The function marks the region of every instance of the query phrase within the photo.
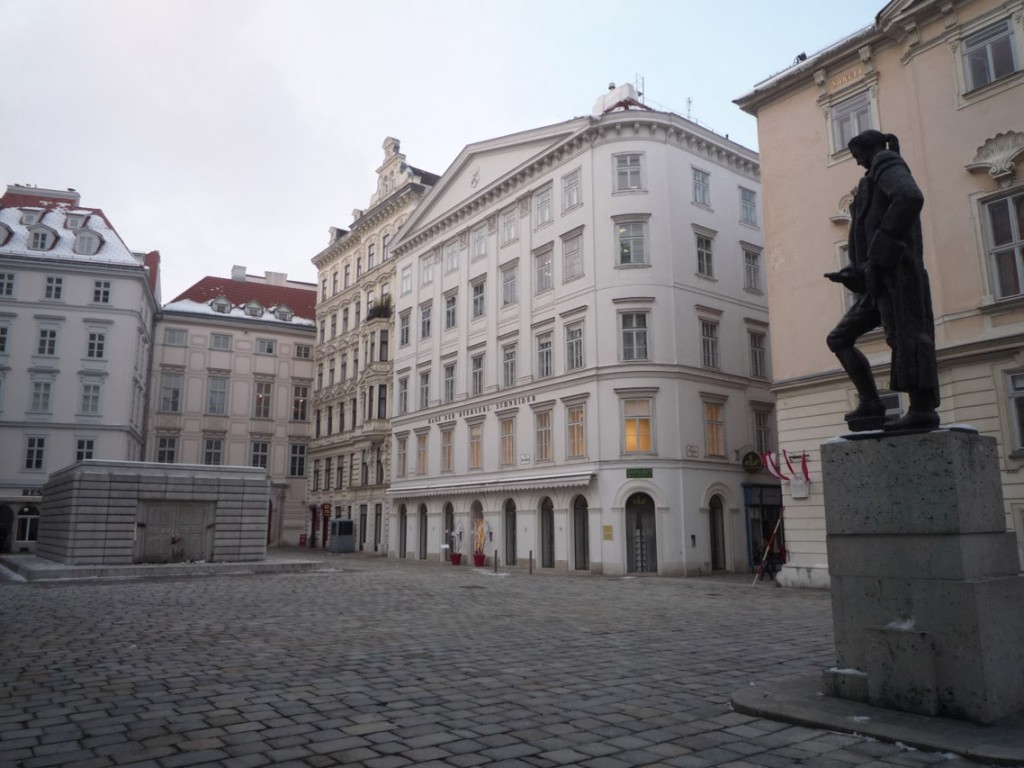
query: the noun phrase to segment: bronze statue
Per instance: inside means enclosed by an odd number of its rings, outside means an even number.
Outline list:
[[[851,222],[848,243],[849,264],[840,271],[824,274],[827,279],[841,283],[855,295],[855,300],[834,329],[827,335],[827,342],[858,391],[859,405],[844,416],[851,431],[931,429],[940,425],[936,408],[940,403],[934,335],[934,321],[927,273],[924,266],[920,214],[925,199],[900,154],[898,138],[870,129],[852,138],[848,145],[856,162],[867,170],[859,182],[851,207]],[[859,337],[881,325],[891,352],[890,389],[909,393],[910,405],[907,413],[894,424],[885,424],[885,408],[880,399],[868,359],[854,346]]]

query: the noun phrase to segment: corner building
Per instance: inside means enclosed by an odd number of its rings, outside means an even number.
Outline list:
[[[591,116],[468,145],[396,236],[393,248],[397,278],[391,487],[391,556],[432,559],[481,549],[489,565],[496,556],[500,564],[575,572],[690,574],[749,570],[752,538],[778,513],[779,489],[766,475],[747,475],[740,465],[744,453],[772,448],[773,398],[768,389],[768,318],[763,284],[758,154],[674,114],[648,110],[629,85],[606,93]]]
[[[849,294],[820,275],[845,265],[852,190],[863,174],[846,146],[851,137],[869,128],[893,134],[925,198],[921,222],[935,321],[943,425],[967,423],[998,442],[1007,527],[1017,530],[1022,563],[1024,559],[1024,343],[1024,137],[1024,2],[922,0],[887,3],[866,27],[755,86],[736,103],[757,117],[765,189],[768,272],[774,326],[785,331],[774,338],[773,357],[781,445],[791,452],[810,454],[811,482],[807,499],[786,499],[790,560],[778,575],[782,585],[820,587],[829,584],[819,446],[847,429],[842,415],[857,404],[857,393],[824,340],[846,310]],[[872,362],[880,390],[888,386],[891,353],[879,328],[858,344]],[[908,405],[905,394],[885,393],[895,417]]]

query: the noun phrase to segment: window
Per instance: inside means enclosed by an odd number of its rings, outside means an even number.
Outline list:
[[[750,374],[752,378],[764,379],[768,379],[768,371],[766,341],[767,337],[765,333],[759,332],[748,332],[750,363]]]
[[[419,409],[425,409],[429,407],[430,371],[424,371],[419,374]]]
[[[443,402],[448,403],[453,401],[455,397],[455,371],[456,367],[455,363],[448,363],[443,366]]]
[[[614,159],[615,175],[614,191],[618,192],[622,191],[639,190],[643,188],[642,167],[642,155],[638,153],[616,155]]]
[[[577,234],[566,238],[562,240],[563,263],[563,282],[568,282],[583,276],[582,234]]]
[[[253,418],[263,418],[267,419],[271,418],[271,406],[273,382],[269,381],[255,381],[254,386]]]
[[[250,461],[250,466],[266,469],[268,469],[269,447],[269,443],[264,441],[256,441],[251,444]]]
[[[499,418],[500,452],[500,462],[502,466],[511,466],[515,464],[516,457],[515,448],[515,420],[514,416]]]
[[[52,356],[56,354],[56,347],[57,331],[52,329],[40,329],[37,350],[38,355]]]
[[[20,222],[23,225],[27,226],[35,224],[40,220],[41,209],[22,209],[22,214]]]
[[[622,265],[635,265],[648,263],[646,241],[646,221],[623,221],[616,224],[618,255],[617,264]]]
[[[569,210],[578,206],[582,203],[580,171],[578,169],[562,177],[563,201],[563,211]]]
[[[696,236],[697,264],[697,273],[701,276],[710,278],[714,278],[714,268],[712,246],[712,238],[706,235],[698,234]]]
[[[94,456],[95,444],[94,439],[85,438],[81,439],[78,439],[76,443],[76,461],[92,460]]]
[[[743,250],[744,260],[744,289],[753,292],[761,293],[761,254],[756,251],[744,248]]]
[[[581,369],[584,365],[583,332],[583,323],[579,322],[566,326],[565,331],[566,355],[566,371]]]
[[[964,63],[968,90],[973,90],[1018,71],[1012,26],[1008,18],[963,38]]]
[[[13,296],[14,292],[14,273],[0,273],[0,296]]]
[[[479,353],[471,357],[471,378],[470,385],[471,395],[476,396],[483,394],[484,382],[484,353]]]
[[[756,192],[745,188],[740,188],[741,205],[740,208],[740,222],[756,226],[757,224],[757,215]]]
[[[328,457],[324,459],[324,488],[328,490],[331,486],[333,459]]]
[[[421,285],[427,285],[432,283],[433,279],[433,254],[428,254],[420,259],[420,265]]]
[[[45,284],[44,296],[46,299],[57,300],[62,299],[63,281],[63,277],[47,276]]]
[[[346,289],[350,286],[351,282],[351,264],[345,264],[343,272],[343,284]]]
[[[187,346],[188,335],[186,330],[174,328],[166,328],[164,332],[164,344],[168,346]]]
[[[397,411],[399,415],[407,414],[408,410],[408,390],[409,380],[407,376],[399,378],[398,382],[397,399]]]
[[[552,203],[552,188],[549,186],[537,193],[534,198],[535,214],[535,228],[549,223],[553,220]]]
[[[294,443],[290,444],[289,457],[289,476],[294,477],[304,477],[306,474],[306,464],[307,446],[303,444]]]
[[[100,242],[99,238],[96,234],[89,232],[80,232],[75,237],[73,244],[73,251],[78,254],[87,255],[91,255],[96,254],[99,249]]]
[[[361,276],[363,272],[362,257],[356,257],[356,275],[357,279]]]
[[[652,451],[652,435],[651,431],[652,415],[652,401],[646,397],[641,399],[626,399],[622,401],[624,425],[624,449],[626,453],[648,452]]]
[[[325,340],[326,320],[322,318],[319,323],[319,341],[322,345]]]
[[[475,422],[468,426],[469,437],[468,442],[468,468],[471,469],[482,469],[482,435],[483,427],[482,422]]]
[[[48,381],[36,381],[32,383],[32,397],[30,409],[32,412],[43,413],[47,413],[51,411],[52,382]]]
[[[412,266],[406,266],[402,268],[400,280],[400,293],[403,295],[410,293],[412,289]]]
[[[276,341],[272,339],[257,339],[256,344],[256,354],[272,355],[276,354]]]
[[[228,377],[222,376],[209,376],[207,386],[207,414],[222,416],[227,415]]]
[[[553,375],[552,354],[552,341],[553,337],[552,333],[548,332],[537,336],[537,378],[545,378]]]
[[[471,250],[472,260],[476,260],[487,256],[487,230],[484,225],[473,230],[471,236]]]
[[[337,324],[338,318],[337,313],[331,314],[330,323],[330,338],[333,339],[337,336]]]
[[[485,313],[485,281],[479,280],[472,285],[472,306],[471,313],[473,319],[483,317]]]
[[[567,429],[566,440],[566,452],[567,458],[583,458],[586,454],[585,429],[585,406],[581,404],[573,404],[566,407],[566,425]]]
[[[38,470],[42,469],[44,465],[45,443],[45,437],[28,437],[26,441],[26,446],[25,463],[24,468],[28,470]]]
[[[9,350],[7,349],[8,343],[8,326],[0,326],[0,354],[5,354]]]
[[[552,458],[552,442],[551,437],[552,415],[550,410],[535,412],[535,434],[536,438],[535,457],[535,461],[550,461]]]
[[[420,339],[428,339],[431,335],[431,321],[432,307],[430,303],[422,305],[420,309]]]
[[[323,389],[323,377],[324,367],[322,363],[317,365],[316,386],[317,390]]]
[[[448,272],[456,271],[459,265],[458,254],[458,241],[452,241],[445,246],[445,271]]]
[[[375,250],[376,247],[374,243],[369,243],[367,246],[367,260],[366,265],[368,270],[373,268],[375,265],[375,260],[376,255]]]
[[[384,362],[389,361],[389,331],[385,329],[381,329],[379,332],[379,361]]]
[[[700,320],[701,347],[701,363],[703,367],[713,369],[720,369],[720,364],[718,334],[718,323],[710,321]]]
[[[694,168],[692,172],[693,202],[698,205],[711,208],[710,183],[710,176],[707,172]]]
[[[553,259],[553,250],[549,247],[534,256],[535,266],[535,292],[539,294],[553,288],[553,277],[552,273]]]
[[[316,458],[313,462],[313,471],[311,479],[311,490],[319,490],[320,486],[320,474],[321,460]]]
[[[306,385],[293,385],[293,407],[291,417],[291,421],[307,421],[308,417],[309,387]]]
[[[518,239],[518,229],[519,221],[517,209],[513,208],[503,212],[501,216],[501,245],[504,246]]]
[[[160,411],[176,413],[181,411],[181,406],[183,379],[183,374],[172,372],[163,372],[161,376],[160,401]]]
[[[774,423],[773,412],[769,410],[756,409],[753,411],[754,425],[755,447],[756,451],[762,454],[766,452],[773,451],[775,447],[773,434],[774,430]]]
[[[845,151],[849,142],[852,138],[865,130],[872,128],[871,109],[868,91],[863,91],[841,101],[832,107],[831,114],[831,121],[833,145],[833,154]]]
[[[223,439],[219,438],[204,438],[203,464],[218,466],[222,464],[223,443]]]
[[[322,278],[321,295],[321,301],[326,300],[327,296],[328,286],[328,282],[327,277]]]
[[[161,436],[157,438],[157,446],[156,461],[159,463],[175,463],[176,459],[177,441],[177,437],[167,436]]]
[[[457,296],[453,294],[445,297],[445,328],[450,329],[455,328],[457,323]]]
[[[396,475],[399,477],[405,477],[407,473],[407,446],[408,442],[407,437],[398,437],[396,443]]]
[[[99,303],[106,304],[110,302],[110,297],[111,285],[110,281],[99,280],[94,282],[94,290],[93,303]]]
[[[379,384],[377,388],[377,419],[387,419],[387,384]],[[342,415],[339,409],[339,417]]]
[[[996,298],[1001,299],[1021,295],[1024,291],[1024,227],[1024,191],[1017,194],[990,202],[985,205],[988,228],[989,256]]]
[[[331,295],[336,295],[338,291],[339,279],[339,275],[336,269],[331,274],[331,282],[332,286]]]
[[[648,360],[648,337],[647,332],[648,322],[648,314],[644,312],[628,312],[620,314],[622,349],[622,361]]]
[[[337,370],[335,363],[335,358],[331,357],[328,362],[328,386],[333,386],[335,383],[336,370]]]
[[[52,236],[50,232],[43,229],[32,231],[29,248],[33,250],[47,250],[50,246]]]
[[[454,471],[453,452],[454,432],[454,428],[445,428],[440,431],[441,439],[441,473],[450,473]]]
[[[725,457],[724,408],[724,403],[703,402],[705,432],[705,455],[711,457]]]
[[[518,299],[517,294],[517,266],[512,266],[506,267],[501,270],[502,289],[502,302],[503,306],[508,306],[517,303]]]
[[[94,359],[103,359],[105,356],[105,334],[98,332],[89,332],[87,339],[87,358]]]
[[[210,340],[210,348],[218,350],[231,350],[232,346],[232,337],[226,334],[212,333]],[[296,347],[296,357],[300,357],[298,352],[299,346],[306,346],[304,345],[300,345]],[[310,349],[307,345],[306,350]]]
[[[426,475],[428,466],[428,433],[421,433],[417,435],[417,449],[416,470],[418,475]]]
[[[410,342],[411,310],[407,310],[402,312],[399,318],[399,343],[401,347],[407,346]]]
[[[390,235],[385,233],[382,237],[382,255],[381,260],[385,261],[390,257],[389,248]]]
[[[517,344],[509,344],[502,347],[502,384],[503,388],[511,388],[516,385],[517,377],[516,363],[517,351]]]

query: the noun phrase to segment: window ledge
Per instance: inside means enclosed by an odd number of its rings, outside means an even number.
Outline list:
[[[1007,457],[1009,460],[1020,461],[1024,461],[1024,447],[1020,447],[1022,448],[1017,448],[1010,452]]]
[[[650,268],[652,264],[645,262],[640,263],[617,263],[614,268],[621,269],[646,268]]]
[[[700,279],[712,282],[718,282],[718,280],[715,276],[711,275],[706,275],[698,272],[694,275]]]
[[[613,191],[612,195],[615,196],[619,195],[642,194],[647,194],[648,190],[645,188],[631,188],[627,189],[618,189]]]
[[[992,300],[979,306],[979,311],[984,314],[988,314],[1004,312],[1009,312],[1024,309],[1024,294],[1020,294],[1002,299]]]
[[[755,222],[751,222],[740,219],[738,223],[742,226],[755,231],[760,231],[761,227]]]

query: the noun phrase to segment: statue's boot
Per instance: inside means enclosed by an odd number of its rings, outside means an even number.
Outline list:
[[[871,399],[862,399],[858,407],[844,415],[844,417],[851,432],[856,432],[882,429],[885,422],[886,407],[878,397]]]
[[[920,430],[934,430],[940,425],[940,418],[934,406],[935,399],[930,391],[911,391],[910,396],[910,406],[906,414],[900,420],[884,426],[885,431]]]

